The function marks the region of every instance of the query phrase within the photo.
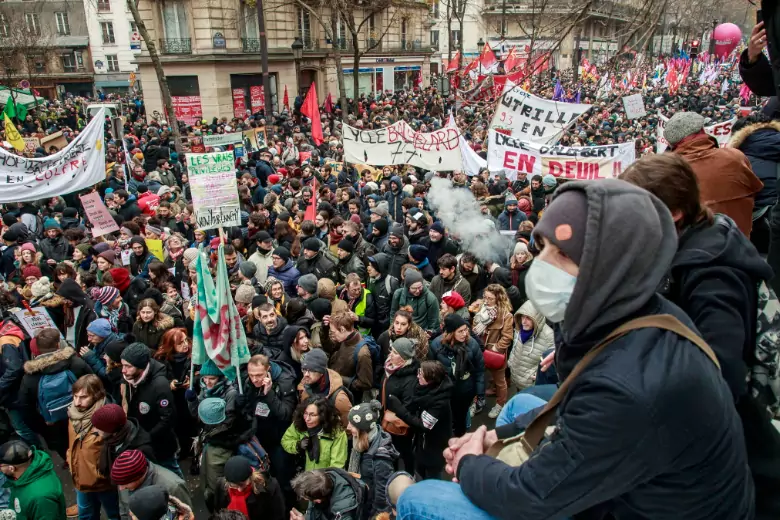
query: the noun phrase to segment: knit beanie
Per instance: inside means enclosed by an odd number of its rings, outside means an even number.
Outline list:
[[[430,231],[435,231],[441,234],[445,234],[445,230],[444,226],[441,221],[435,221],[430,227]]]
[[[442,297],[442,301],[454,310],[458,310],[465,306],[465,301],[461,295],[456,291],[446,291]]]
[[[323,278],[318,280],[317,285],[317,293],[319,297],[332,301],[336,298],[336,288],[334,282],[328,278]]]
[[[705,123],[705,118],[700,114],[693,112],[678,112],[667,121],[663,131],[664,136],[671,146],[674,146],[682,140],[687,137],[702,131]]]
[[[106,433],[115,433],[121,429],[127,422],[127,417],[122,407],[118,404],[110,403],[98,408],[93,414],[91,418],[92,425],[97,429]]]
[[[403,226],[399,223],[395,222],[390,226],[389,230],[389,234],[392,236],[402,239],[404,235],[404,231]]]
[[[102,258],[107,261],[110,265],[114,265],[116,261],[116,254],[113,250],[110,250],[102,252],[97,257]]]
[[[30,251],[34,256],[37,252],[34,244],[30,242],[26,242],[21,246],[20,251]]]
[[[301,364],[301,369],[304,370],[323,374],[327,373],[327,365],[328,359],[326,354],[321,348],[315,348],[304,354]]]
[[[409,247],[409,256],[417,263],[423,262],[427,256],[429,250],[424,246],[418,244],[414,244]]]
[[[223,374],[213,361],[209,357],[202,365],[200,371],[200,377],[207,376],[222,376]]]
[[[134,518],[138,520],[160,520],[167,517],[169,509],[169,494],[161,485],[151,485],[139,489],[130,496],[128,506]]]
[[[244,482],[250,478],[254,471],[250,462],[246,457],[239,455],[232,457],[225,463],[223,473],[225,480],[232,484],[238,484]]]
[[[85,257],[89,256],[91,247],[90,245],[85,243],[81,243],[76,246],[75,249],[79,250],[82,254]]]
[[[32,295],[36,298],[40,298],[51,292],[51,284],[49,278],[44,276],[45,277],[40,277],[37,281],[32,284],[31,289]]]
[[[444,324],[444,331],[448,333],[454,333],[456,330],[465,325],[468,326],[467,321],[460,315],[456,313],[452,313],[445,317]]]
[[[220,424],[225,421],[226,417],[225,407],[226,405],[224,399],[216,397],[210,397],[202,400],[198,407],[198,416],[205,425],[215,425]]]
[[[377,422],[381,417],[382,406],[378,401],[373,400],[367,403],[362,403],[352,407],[348,413],[348,419],[349,423],[359,430],[367,432],[376,427]]]
[[[122,340],[115,340],[105,345],[104,353],[115,363],[121,363],[121,355],[124,350],[127,346],[126,342]]]
[[[557,179],[551,174],[545,174],[542,180],[544,186],[548,188],[556,187],[557,185]]]
[[[189,248],[185,250],[183,254],[183,258],[187,260],[189,262],[194,262],[197,257],[198,253],[198,249],[194,248]]]
[[[314,316],[316,320],[320,321],[327,315],[331,314],[331,310],[332,306],[331,301],[323,298],[317,298],[311,302],[308,307]]]
[[[139,450],[127,450],[120,454],[113,463],[110,476],[113,483],[117,485],[124,485],[132,483],[144,477],[148,469],[148,462],[143,453]]]
[[[377,221],[372,224],[374,228],[378,230],[379,232],[379,236],[383,236],[387,234],[388,228],[388,223],[386,220],[382,219]]]
[[[391,342],[391,348],[394,350],[406,361],[413,358],[415,350],[414,345],[411,340],[404,337],[401,337]]]
[[[250,279],[255,276],[257,270],[257,266],[253,262],[249,261],[243,261],[239,266],[239,270],[242,275],[247,278]]]
[[[236,290],[235,299],[235,303],[242,303],[246,305],[250,305],[253,299],[256,294],[255,288],[251,285],[247,283],[241,283]]]
[[[338,244],[338,249],[341,249],[351,254],[354,252],[354,244],[351,240],[347,239],[342,239]]]
[[[321,248],[321,243],[318,239],[314,237],[310,237],[303,241],[302,245],[304,250],[319,252]]]
[[[134,342],[127,346],[123,351],[121,355],[121,360],[128,362],[134,367],[140,369],[145,369],[149,364],[151,356],[149,348],[144,343]]]
[[[287,248],[283,247],[278,247],[273,250],[273,255],[276,255],[280,257],[283,261],[287,262],[290,258],[290,252]]]
[[[99,242],[93,246],[93,248],[96,254],[99,255],[106,252],[110,251],[111,249],[110,245],[106,242]]]
[[[533,231],[533,235],[538,243],[540,237],[554,244],[578,266],[582,257],[588,214],[588,205],[586,196],[584,192],[575,190],[565,191],[565,192],[554,198],[543,214]]]
[[[105,338],[111,335],[112,329],[110,322],[104,318],[100,318],[91,322],[87,327],[87,331],[92,333],[102,338]]]
[[[110,305],[119,295],[119,290],[116,288],[111,286],[107,286],[99,289],[98,295],[96,299],[103,305],[106,306]]]
[[[24,279],[31,277],[40,278],[42,277],[42,273],[40,268],[34,265],[29,265],[24,267],[22,271],[22,275]]]
[[[298,280],[297,285],[304,289],[307,293],[315,295],[317,294],[317,279],[315,275],[311,273],[301,276]]]
[[[61,227],[58,221],[50,217],[44,221],[44,230],[47,231],[51,229],[54,229],[61,230]]]
[[[404,285],[407,290],[415,283],[423,281],[423,277],[421,273],[417,270],[409,268],[405,271]]]
[[[128,271],[124,268],[111,268],[109,272],[114,281],[115,285],[121,292],[126,290],[130,284],[130,276]]]

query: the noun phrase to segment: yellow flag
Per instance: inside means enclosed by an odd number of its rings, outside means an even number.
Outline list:
[[[20,152],[25,149],[25,143],[23,139],[14,125],[10,119],[7,114],[4,114],[5,124],[5,131],[6,141],[13,145],[16,150]]]

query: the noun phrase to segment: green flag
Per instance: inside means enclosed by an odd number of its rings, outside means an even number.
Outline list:
[[[11,119],[17,117],[16,105],[13,99],[9,97],[5,106],[3,113],[7,115]]]

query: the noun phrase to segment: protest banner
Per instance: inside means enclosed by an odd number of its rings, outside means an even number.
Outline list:
[[[243,141],[243,132],[234,132],[230,133],[209,135],[203,136],[203,144],[206,146],[224,146],[239,143]]]
[[[384,128],[363,131],[343,124],[343,141],[346,161],[356,163],[364,163],[375,166],[394,165],[411,165],[429,170],[440,171],[462,170],[462,161],[458,129],[447,127],[428,133],[415,132],[404,120]]]
[[[147,238],[145,240],[148,250],[152,254],[161,261],[165,260],[164,254],[163,243],[161,239],[151,239]]]
[[[642,95],[637,93],[632,95],[622,97],[623,104],[626,112],[627,118],[632,119],[643,117],[647,115]]]
[[[57,329],[57,325],[53,321],[48,312],[44,307],[36,307],[29,309],[23,309],[13,313],[29,335],[34,338],[41,330],[49,328]]]
[[[92,236],[97,237],[109,233],[119,231],[119,226],[109,212],[98,192],[95,192],[80,196],[80,199],[88,220],[92,225]]]
[[[592,105],[588,104],[568,103],[549,100],[537,97],[507,80],[503,93],[500,98],[490,125],[490,129],[495,129],[502,133],[516,137],[526,141],[544,144],[553,144],[559,139],[563,132],[567,128],[582,114],[588,111]]]
[[[620,173],[636,159],[634,142],[602,146],[572,147],[555,145],[551,146],[524,141],[514,137],[508,136],[491,129],[488,135],[488,168],[492,173],[504,172],[509,180],[516,180],[518,172],[526,172],[529,176],[551,174],[556,177],[580,180],[592,180],[618,177]]]
[[[201,98],[198,94],[197,96],[172,96],[171,98],[173,109],[177,119],[189,126],[194,126],[200,123],[203,117],[202,113]]]
[[[736,117],[726,121],[704,127],[704,132],[709,135],[715,138],[719,147],[725,147],[731,137],[733,124],[737,121]],[[656,153],[663,153],[669,147],[669,143],[665,138],[663,132],[665,125],[670,119],[658,113],[659,121],[656,130],[657,143],[656,146]]]
[[[201,154],[186,154],[192,197],[195,210],[196,222],[198,228],[205,230],[221,227],[239,226],[241,224],[234,155],[232,151]]]
[[[31,201],[65,195],[91,186],[105,179],[106,173],[103,127],[105,119],[105,109],[101,109],[79,135],[69,144],[55,154],[42,158],[27,158],[12,154],[0,147],[0,204]]]
[[[460,149],[462,154],[463,170],[468,176],[473,176],[478,175],[481,169],[487,167],[486,161],[473,150],[467,140],[460,134],[459,139]],[[447,127],[458,129],[457,124],[451,112],[448,119]]]

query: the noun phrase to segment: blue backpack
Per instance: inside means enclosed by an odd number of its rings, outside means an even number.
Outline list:
[[[54,374],[44,374],[39,381],[38,388],[38,408],[44,420],[47,424],[51,424],[68,419],[68,409],[73,400],[72,387],[76,380],[75,375],[69,370],[65,370]]]
[[[373,372],[373,388],[380,388],[380,383],[384,367],[381,357],[381,348],[373,337],[368,335],[362,337],[361,341],[356,345],[353,354],[353,359],[356,373],[357,371],[359,352],[365,344],[368,348],[371,356]]]

